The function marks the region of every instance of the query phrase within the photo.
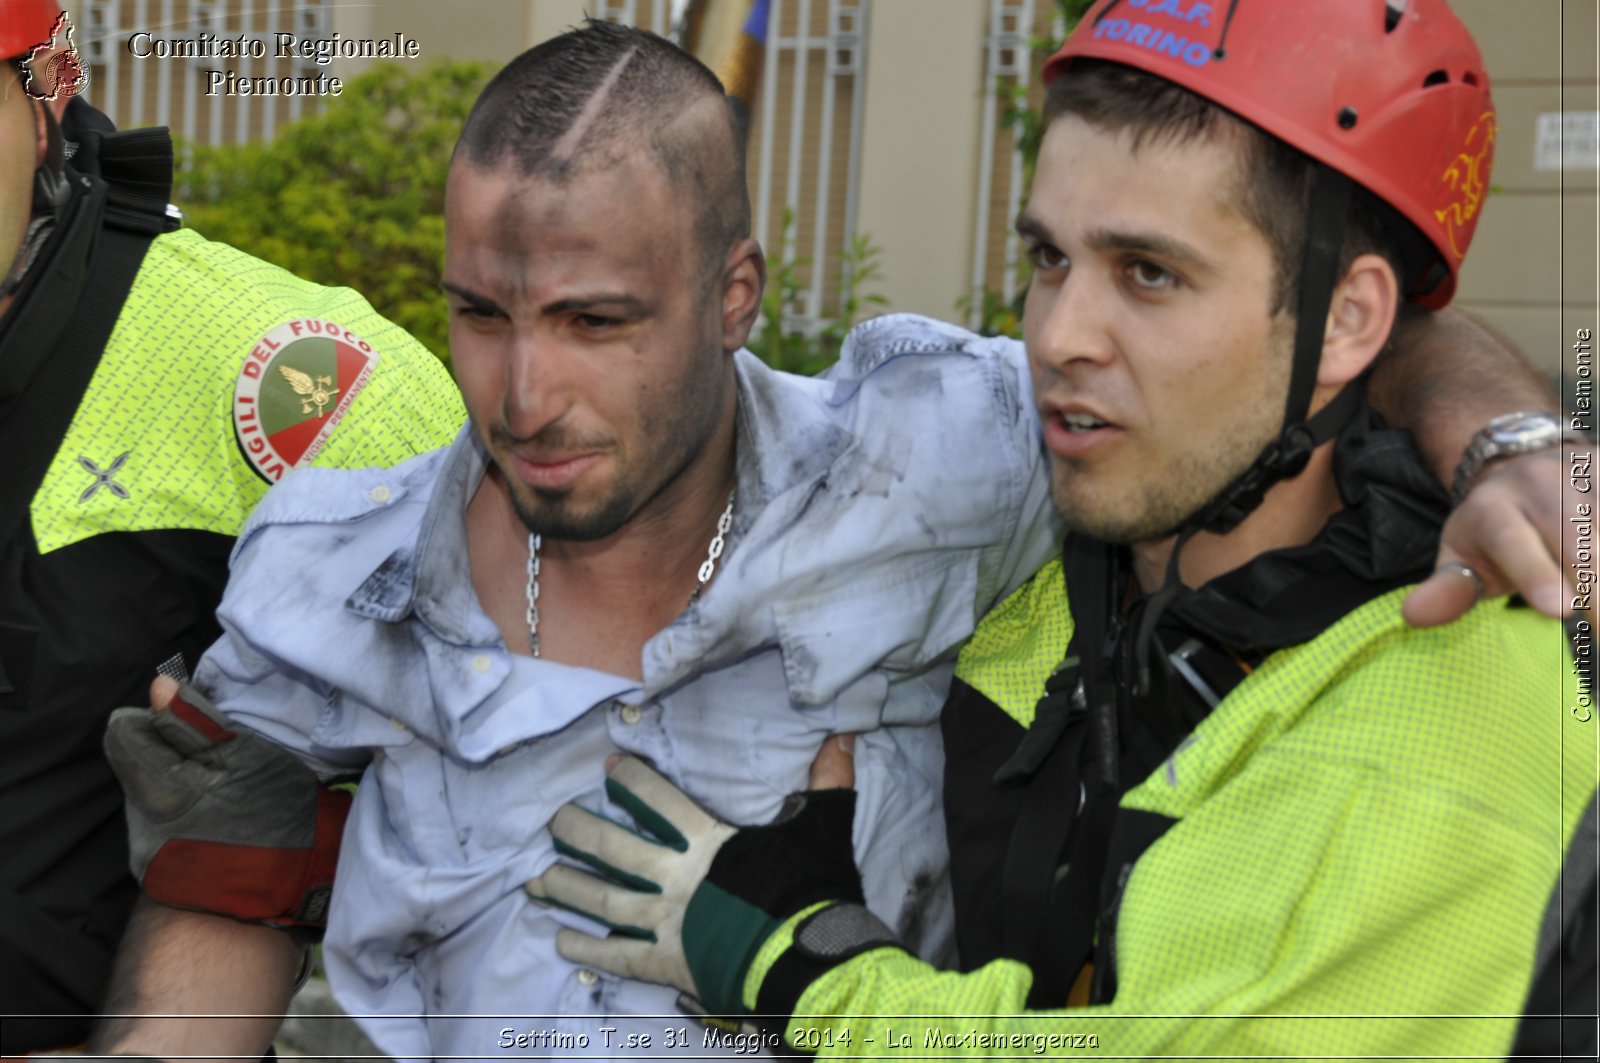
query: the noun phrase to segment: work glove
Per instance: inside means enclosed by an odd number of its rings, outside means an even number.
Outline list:
[[[149,897],[162,903],[300,931],[300,936],[315,939],[325,923],[341,835],[351,800],[350,794],[330,789],[294,755],[257,734],[235,726],[191,685],[183,684],[165,712],[125,707],[112,712],[104,741],[105,753],[126,794],[131,870]]]
[[[792,916],[829,901],[817,915],[848,912],[853,929],[844,954],[825,949],[830,966],[869,948],[896,944],[892,934],[866,911],[851,839],[856,792],[845,788],[790,794],[776,820],[765,826],[738,828],[718,820],[641,761],[627,756],[608,774],[606,792],[647,834],[570,804],[559,810],[550,827],[557,851],[598,871],[597,875],[558,863],[525,885],[534,901],[575,911],[611,928],[605,939],[567,928],[558,934],[558,951],[571,961],[627,977],[669,985],[698,998],[707,1014],[727,1016],[746,1015],[742,992],[749,968],[761,946]],[[782,1022],[816,972],[808,968],[782,981],[793,989],[769,1003],[764,988],[756,1009]]]

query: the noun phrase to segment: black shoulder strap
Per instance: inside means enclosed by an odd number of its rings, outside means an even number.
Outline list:
[[[1138,858],[1176,821],[1168,817],[1121,807],[1123,792],[1159,766],[1190,728],[1176,724],[1155,732],[1147,711],[1129,700],[1133,683],[1116,661],[1127,662],[1125,630],[1128,620],[1117,603],[1129,581],[1117,548],[1074,537],[1064,547],[1064,576],[1070,591],[1074,633],[1063,665],[1048,683],[1031,728],[1012,759],[996,776],[997,785],[1022,784],[1021,802],[1009,840],[1001,882],[1003,913],[1002,955],[1028,963],[1035,975],[1027,1002],[1030,1008],[1063,1007],[1084,964],[1095,961],[1091,999],[1101,1003],[1115,994],[1115,928],[1123,890]]]
[[[1110,615],[1114,564],[1108,547],[1069,538],[1063,550],[1063,575],[1071,592],[1074,633],[1065,660],[1047,684],[1033,724],[1015,754],[996,776],[996,784],[1023,786],[1022,802],[1011,832],[1001,879],[1003,906],[1002,955],[1028,963],[1035,973],[1029,1007],[1062,1007],[1073,977],[1090,955],[1099,878],[1097,860],[1110,829],[1116,796],[1085,788],[1092,774],[1084,765],[1099,752],[1089,717],[1102,707],[1091,702],[1109,693],[1102,677],[1106,615]],[[1065,858],[1069,872],[1064,879],[1059,873]],[[1087,874],[1080,873],[1092,861],[1097,869]]]
[[[1115,998],[1117,985],[1117,956],[1116,943],[1121,902],[1134,867],[1143,854],[1178,821],[1161,814],[1137,809],[1119,808],[1106,847],[1106,858],[1098,895],[1100,904],[1090,1002],[1094,1004],[1108,1003]]]
[[[0,453],[8,454],[8,472],[0,484],[0,542],[10,541],[27,518],[28,508],[79,405],[153,237],[174,227],[167,214],[173,158],[170,138],[164,128],[107,136],[94,145],[106,181],[91,182],[84,201],[58,236],[61,240],[86,239],[93,243],[76,301],[62,310],[71,316],[54,352],[41,365],[23,400],[16,402],[0,425]],[[98,227],[98,232],[78,232],[76,226]],[[48,294],[35,285],[23,294]]]

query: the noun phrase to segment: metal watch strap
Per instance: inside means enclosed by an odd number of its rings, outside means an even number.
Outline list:
[[[1583,433],[1566,427],[1559,415],[1545,411],[1523,411],[1495,417],[1472,438],[1457,469],[1451,489],[1452,503],[1459,504],[1465,496],[1472,480],[1491,462],[1500,458],[1530,453],[1567,444],[1587,444],[1591,442]],[[1513,436],[1518,432],[1523,433],[1519,439]]]

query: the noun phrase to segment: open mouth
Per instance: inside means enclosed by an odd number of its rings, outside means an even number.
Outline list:
[[[1043,420],[1044,440],[1048,449],[1056,455],[1065,458],[1081,458],[1100,453],[1124,435],[1121,427],[1083,409],[1056,410]]]
[[[1074,412],[1060,414],[1059,419],[1068,431],[1074,433],[1080,433],[1102,428],[1110,427],[1109,423],[1099,419],[1087,413]]]

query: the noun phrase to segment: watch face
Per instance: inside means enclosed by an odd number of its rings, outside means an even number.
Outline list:
[[[1552,415],[1542,412],[1520,412],[1501,416],[1493,419],[1488,426],[1490,435],[1495,443],[1503,446],[1533,443],[1560,435],[1561,429],[1559,422]]]

